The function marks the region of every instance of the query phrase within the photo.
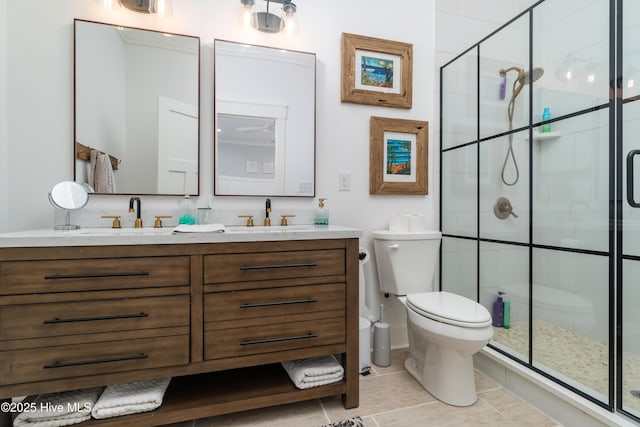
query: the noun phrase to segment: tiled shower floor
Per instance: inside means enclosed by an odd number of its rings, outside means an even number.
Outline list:
[[[535,366],[559,378],[569,384],[601,399],[606,402],[609,388],[609,351],[608,344],[587,337],[570,330],[542,320],[534,320],[534,326],[533,357]],[[494,334],[493,341],[500,347],[510,352],[515,351],[526,361],[528,357],[528,340],[529,322],[512,322],[510,329],[494,328]],[[640,415],[640,398],[636,398],[631,395],[631,390],[640,390],[640,355],[625,352],[623,356],[623,401],[625,408]]]

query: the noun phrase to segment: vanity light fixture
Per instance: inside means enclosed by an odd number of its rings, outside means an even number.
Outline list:
[[[110,11],[121,6],[133,11],[144,13],[157,14],[160,16],[168,16],[172,14],[172,0],[101,0],[104,10]]]
[[[266,3],[266,11],[260,11],[254,10],[255,0],[240,0],[245,10],[245,24],[263,32],[272,33],[278,33],[285,29],[290,33],[295,27],[294,16],[297,10],[297,6],[290,0],[264,0]],[[270,3],[277,3],[282,4],[282,13],[280,16],[270,11]]]

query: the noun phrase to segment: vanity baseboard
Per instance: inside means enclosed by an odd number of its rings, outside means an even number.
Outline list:
[[[173,377],[161,407],[152,412],[84,422],[78,426],[154,426],[306,400],[340,395],[346,409],[358,407],[358,238],[352,238],[215,243],[38,247],[0,247],[0,317],[14,318],[19,310],[54,319],[49,330],[38,321],[25,324],[24,331],[2,331],[17,322],[0,321],[0,361],[10,375],[0,377],[0,399],[169,377]],[[279,361],[334,354],[344,367],[345,375],[341,382],[303,390],[295,388]],[[224,350],[219,350],[218,334],[238,335],[259,330],[261,324],[269,325],[272,330],[287,329],[287,325],[313,325],[317,319],[324,329],[309,332],[316,340],[300,340],[300,345],[269,344],[245,353],[237,346],[230,350],[228,340],[224,340]],[[232,304],[238,304],[237,293],[270,301],[285,296],[297,303],[255,308],[253,314],[245,315],[245,309],[231,309],[216,316],[218,298],[225,298]],[[119,349],[146,356],[125,361],[107,361],[98,368],[74,368],[74,362],[84,367],[86,360],[102,360],[103,347],[117,360]],[[96,309],[98,321],[77,307],[83,303]],[[158,318],[158,304],[168,304],[165,318]],[[11,425],[10,416],[3,414],[0,425]],[[124,304],[115,304],[111,314],[108,306],[114,301],[128,301]],[[187,316],[177,304],[188,304]],[[134,343],[148,346],[138,351]],[[130,308],[137,313],[122,313]],[[149,300],[149,311],[143,308]]]

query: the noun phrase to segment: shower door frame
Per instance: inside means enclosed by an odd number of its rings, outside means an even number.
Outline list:
[[[609,36],[609,81],[614,83],[608,102],[551,119],[552,123],[608,108],[609,126],[608,132],[609,162],[609,213],[608,252],[565,248],[535,244],[533,238],[533,174],[533,130],[541,124],[534,122],[533,107],[533,87],[529,84],[529,114],[528,125],[499,135],[500,137],[525,130],[529,132],[529,168],[528,172],[529,220],[529,236],[528,243],[495,240],[481,237],[480,205],[481,145],[481,111],[480,82],[481,44],[515,21],[529,15],[529,73],[533,72],[533,57],[534,29],[533,25],[534,9],[547,0],[540,0],[445,64],[440,69],[439,127],[440,131],[440,180],[439,185],[440,195],[439,218],[441,231],[443,227],[443,180],[444,170],[443,153],[476,144],[476,236],[470,236],[443,233],[443,239],[450,238],[475,241],[476,265],[476,300],[480,303],[480,271],[482,267],[480,258],[482,242],[506,244],[528,248],[529,304],[529,325],[533,325],[533,249],[548,249],[604,256],[608,257],[608,368],[607,402],[603,401],[535,366],[533,355],[533,328],[528,330],[528,360],[523,360],[491,344],[492,349],[611,412],[619,412],[638,422],[640,417],[623,410],[623,336],[622,332],[623,312],[622,302],[623,282],[623,216],[622,207],[625,202],[623,191],[623,143],[622,139],[623,121],[623,105],[628,102],[640,100],[640,95],[627,100],[622,99],[623,32],[622,13],[624,0],[609,0],[608,32]],[[443,149],[443,117],[444,107],[443,81],[445,68],[475,50],[476,58],[476,132],[475,139]],[[442,267],[444,252],[441,244],[439,261],[440,265],[439,285],[442,291],[445,277]],[[640,262],[640,256],[633,259]],[[483,140],[496,138],[492,136]]]

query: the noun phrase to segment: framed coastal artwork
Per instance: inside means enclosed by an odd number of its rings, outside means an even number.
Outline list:
[[[422,121],[376,117],[370,117],[370,194],[424,195],[428,194],[428,122]]]
[[[404,108],[412,108],[412,44],[362,36],[353,34],[342,33],[342,67],[341,98],[342,102]]]

